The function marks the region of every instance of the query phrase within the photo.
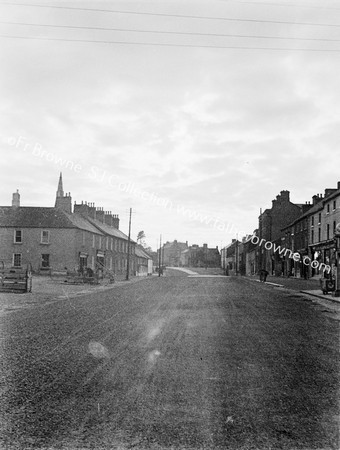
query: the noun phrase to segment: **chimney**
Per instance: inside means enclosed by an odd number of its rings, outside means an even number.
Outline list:
[[[55,208],[62,210],[67,213],[71,214],[72,212],[72,199],[70,193],[67,193],[63,196],[58,196],[56,197]]]
[[[324,197],[326,198],[327,197],[336,191],[338,189],[332,188],[329,188],[325,189]]]
[[[115,229],[119,229],[119,221],[120,223],[119,216],[117,215],[112,215],[112,225]]]
[[[88,216],[93,219],[96,219],[96,210],[95,203],[88,203]]]
[[[85,217],[89,216],[89,206],[86,201],[85,204],[82,200],[81,204],[74,204],[74,213],[85,216]]]
[[[112,213],[110,212],[105,212],[104,217],[104,221],[106,225],[112,226],[113,224],[113,220]]]
[[[321,199],[319,196],[319,194],[315,194],[312,198],[313,202],[313,205],[316,205]]]
[[[18,190],[15,192],[17,193],[13,193],[12,200],[12,207],[14,208],[16,208],[20,207],[20,195]]]
[[[284,190],[280,192],[281,196],[281,200],[285,202],[289,202],[290,200],[290,192],[288,190]]]
[[[101,222],[104,223],[104,215],[105,215],[102,207],[98,207],[96,210],[96,219]]]

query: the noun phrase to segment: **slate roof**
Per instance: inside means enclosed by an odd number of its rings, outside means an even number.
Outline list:
[[[80,216],[75,214],[69,214],[56,208],[50,207],[22,207],[14,208],[10,206],[2,206],[0,209],[0,227],[13,228],[63,228],[72,229],[76,228],[94,233],[101,234],[99,230],[86,220]]]
[[[138,257],[146,258],[147,259],[152,259],[152,258],[143,248],[138,245],[137,245],[135,249],[135,255]]]
[[[106,234],[113,237],[119,238],[124,240],[128,240],[128,236],[118,229],[115,228],[97,220],[92,218],[87,218],[88,221],[105,234]],[[136,244],[136,242],[131,239],[130,240],[131,243]]]
[[[323,209],[323,202],[321,201],[314,205],[303,214],[302,214],[296,219],[292,222],[288,224],[288,225],[281,229],[282,231],[287,229],[309,216]]]

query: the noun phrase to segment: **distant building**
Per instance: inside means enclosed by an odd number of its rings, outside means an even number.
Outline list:
[[[148,276],[152,275],[153,271],[153,262],[152,255],[149,255],[147,251],[140,245],[137,245],[135,250],[136,262],[136,276]]]
[[[240,261],[240,254],[239,256],[241,242],[236,239],[232,239],[232,242],[227,246],[222,249],[221,254],[221,265],[224,270],[226,275],[235,275],[239,273]]]
[[[208,244],[205,244],[201,247],[195,244],[189,247],[187,251],[185,250],[187,261],[187,265],[190,267],[221,267],[221,256],[218,247],[212,248],[208,248]]]
[[[178,242],[176,239],[172,242],[166,242],[162,247],[161,252],[162,250],[161,257],[162,265],[173,267],[181,267],[182,265],[181,255],[182,251],[186,250],[188,247],[187,243]],[[158,254],[159,256],[159,249]]]
[[[259,217],[259,238],[280,246],[285,235],[282,230],[290,223],[300,217],[303,212],[308,209],[308,205],[295,204],[290,201],[290,192],[284,189],[272,202],[272,206],[270,209],[266,209]],[[271,274],[278,274],[282,269],[282,263],[279,255],[272,250],[266,250],[263,244],[259,249],[258,258],[258,269],[265,269]]]

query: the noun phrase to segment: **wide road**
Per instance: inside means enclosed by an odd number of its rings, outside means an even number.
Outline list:
[[[321,306],[297,294],[240,278],[218,277],[191,277],[179,272],[167,271],[166,276],[150,278],[103,292],[41,305],[33,304],[27,309],[9,311],[1,317],[1,379],[0,448],[101,449],[332,449],[339,449],[339,316],[334,307]]]

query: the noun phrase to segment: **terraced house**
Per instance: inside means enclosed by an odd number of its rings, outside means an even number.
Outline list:
[[[64,194],[62,176],[60,175],[54,207],[33,207],[21,206],[19,192],[13,193],[12,206],[0,206],[0,263],[7,267],[26,267],[29,263],[35,273],[47,273],[51,271],[62,271],[66,270],[82,272],[87,268],[103,273],[109,271],[115,275],[124,274],[127,268],[128,250],[128,237],[119,228],[119,217],[95,207],[93,203],[83,202],[79,205],[75,204],[72,213],[72,201],[70,193]],[[131,240],[129,248],[130,271],[133,275],[135,271],[135,242]]]

